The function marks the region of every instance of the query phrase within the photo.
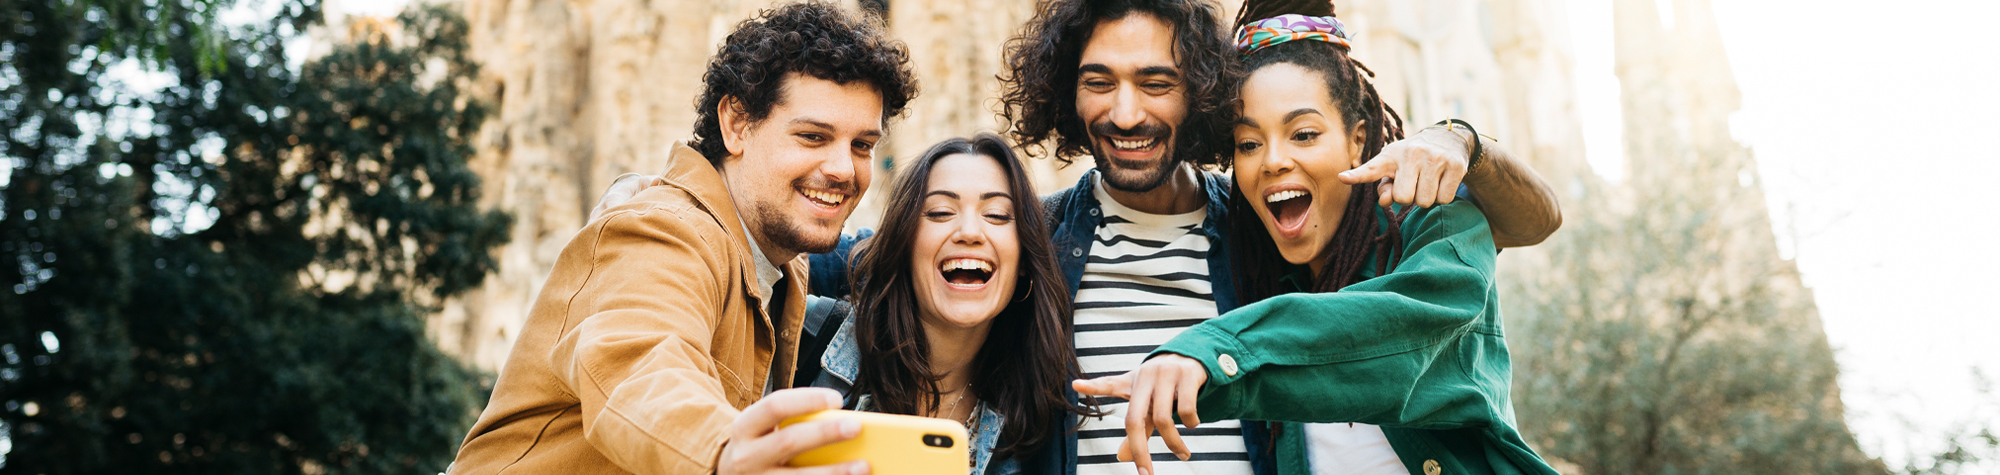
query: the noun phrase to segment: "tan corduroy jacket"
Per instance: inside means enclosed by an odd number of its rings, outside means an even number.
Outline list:
[[[450,472],[456,474],[658,473],[689,474],[713,473],[730,424],[741,410],[761,398],[768,374],[777,373],[773,388],[789,387],[804,310],[806,265],[802,256],[780,266],[785,276],[775,287],[770,316],[760,310],[755,264],[749,242],[720,174],[695,150],[676,143],[661,186],[649,186],[624,205],[612,209],[583,228],[562,251],[498,379],[490,401],[464,441]]]

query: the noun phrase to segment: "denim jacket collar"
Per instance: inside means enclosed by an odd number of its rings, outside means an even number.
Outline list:
[[[854,410],[875,411],[868,395],[853,395],[854,382],[858,377],[860,361],[859,346],[854,333],[854,319],[851,315],[842,323],[821,359],[821,364],[824,370],[821,380],[820,386],[833,388],[853,399]],[[997,446],[1005,420],[1001,414],[982,402],[978,407],[979,417],[976,433],[972,433],[969,447],[973,460],[970,474],[975,475],[986,474],[992,453]],[[1001,461],[995,475],[1019,473],[1018,463],[1014,460]]]
[[[1072,189],[1056,192],[1069,194],[1061,209],[1046,210],[1061,218],[1052,236],[1060,263],[1073,297],[1079,286],[1097,228],[1102,225],[1102,208],[1094,192],[1099,180],[1099,170],[1086,171]],[[1217,304],[1218,314],[1231,310],[1240,305],[1234,290],[1234,279],[1229,264],[1226,236],[1229,193],[1233,183],[1229,176],[1197,169],[1196,174],[1201,181],[1206,203],[1207,215],[1201,226],[1203,231],[1211,241],[1209,260],[1213,295]]]

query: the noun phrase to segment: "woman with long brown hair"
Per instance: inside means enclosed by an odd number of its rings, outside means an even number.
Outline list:
[[[1021,471],[1018,461],[1062,433],[1063,413],[1092,414],[1089,409],[1069,404],[1063,390],[1079,371],[1070,338],[1069,297],[1049,241],[1045,212],[1010,144],[996,135],[984,134],[940,142],[907,166],[891,187],[881,227],[854,257],[852,306],[816,299],[808,319],[830,318],[840,326],[807,337],[824,343],[823,353],[815,361],[801,361],[801,380],[845,392],[848,408],[960,420],[972,435],[972,473],[1010,474]],[[807,328],[827,328],[830,324],[809,322]]]
[[[1075,383],[1080,393],[1129,398],[1126,449],[1120,452],[1147,473],[1150,434],[1157,429],[1171,451],[1182,455],[1173,416],[1193,429],[1204,419],[1280,420],[1272,430],[1280,473],[1438,474],[1443,473],[1555,473],[1525,442],[1515,427],[1509,391],[1511,374],[1494,280],[1495,248],[1487,219],[1468,201],[1423,208],[1379,208],[1381,183],[1345,184],[1336,177],[1361,166],[1402,135],[1401,120],[1366,79],[1373,74],[1351,57],[1347,31],[1325,0],[1251,1],[1244,6],[1236,38],[1246,74],[1238,87],[1231,215],[1237,286],[1246,305],[1191,328],[1159,347],[1132,373]],[[1473,151],[1469,169],[1480,167],[1479,138],[1460,123],[1448,123]]]

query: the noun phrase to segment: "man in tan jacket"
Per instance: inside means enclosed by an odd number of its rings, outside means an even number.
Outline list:
[[[899,114],[916,91],[904,47],[835,5],[815,2],[777,6],[739,25],[708,64],[693,142],[675,145],[661,182],[593,220],[565,247],[501,373],[490,402],[466,438],[450,471],[455,474],[523,473],[761,473],[778,469],[797,453],[859,434],[856,421],[828,421],[776,429],[782,419],[840,406],[840,396],[824,389],[775,390],[790,387],[805,302],[805,254],[833,248],[843,223],[868,186],[873,152],[886,120]],[[813,468],[802,473],[867,473],[866,463]]]

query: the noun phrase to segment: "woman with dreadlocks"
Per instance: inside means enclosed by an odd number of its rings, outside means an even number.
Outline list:
[[[1156,349],[1138,371],[1074,383],[1079,393],[1128,398],[1127,441],[1119,457],[1150,473],[1149,437],[1156,429],[1171,452],[1186,458],[1173,417],[1193,429],[1204,419],[1287,421],[1271,424],[1279,473],[1425,474],[1456,473],[1554,473],[1515,429],[1509,391],[1511,375],[1493,277],[1496,253],[1487,221],[1475,206],[1463,201],[1427,208],[1377,207],[1385,183],[1343,184],[1338,175],[1361,166],[1402,135],[1401,120],[1366,79],[1373,74],[1351,56],[1346,30],[1325,1],[1250,1],[1239,16],[1236,42],[1248,75],[1239,83],[1230,214],[1239,291],[1248,305],[1193,327]],[[1476,133],[1465,131],[1474,156],[1470,167],[1480,166]]]

